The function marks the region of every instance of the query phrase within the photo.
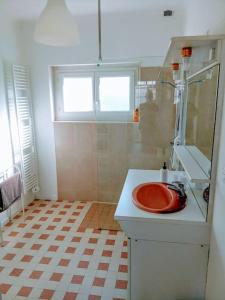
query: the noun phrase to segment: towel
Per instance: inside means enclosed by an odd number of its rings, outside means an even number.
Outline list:
[[[18,199],[21,197],[22,192],[22,188],[21,177],[19,173],[16,173],[0,183],[0,211],[4,211],[5,210],[13,203]]]

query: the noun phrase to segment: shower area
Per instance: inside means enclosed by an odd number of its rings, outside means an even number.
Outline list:
[[[133,110],[138,108],[139,116],[138,122],[128,118],[127,121],[115,121],[113,122],[100,120],[97,113],[94,121],[54,121],[55,144],[57,171],[58,199],[63,199],[83,201],[95,201],[113,203],[117,203],[123,186],[128,169],[160,169],[164,161],[169,163],[171,147],[169,143],[173,140],[174,134],[176,108],[174,102],[174,86],[167,83],[172,81],[171,70],[157,67],[140,67],[138,71],[138,77],[134,83],[135,92],[134,93],[135,100]],[[151,84],[147,87],[149,81]],[[143,88],[145,82],[147,85]]]

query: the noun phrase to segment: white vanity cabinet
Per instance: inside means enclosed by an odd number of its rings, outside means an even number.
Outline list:
[[[173,162],[175,168],[180,169],[180,163],[185,172],[188,183],[186,192],[187,196],[186,206],[183,210],[167,214],[155,214],[141,210],[135,206],[132,200],[132,191],[140,184],[148,182],[156,182],[160,181],[159,171],[147,170],[129,170],[117,208],[115,216],[129,239],[129,282],[130,300],[204,300],[208,260],[210,232],[210,224],[212,216],[217,166],[218,146],[219,142],[222,107],[224,101],[225,63],[225,36],[181,37],[173,38],[164,63],[164,67],[170,67],[171,63],[179,63],[182,67],[183,63],[180,52],[183,47],[193,47],[193,54],[191,58],[189,71],[181,70],[180,79],[176,85],[179,97],[175,99],[177,103],[177,120],[175,134],[179,139],[179,143],[175,140]],[[210,189],[208,206],[204,199],[203,192],[210,183]],[[180,172],[169,172],[169,182],[176,181]],[[204,123],[205,119],[207,125],[211,124],[211,130],[207,126],[207,131],[211,133],[207,143]],[[197,112],[203,113],[203,106],[208,110],[199,116],[199,120],[197,123]],[[185,128],[192,130],[191,135]],[[199,124],[199,131],[196,129]],[[209,102],[207,106],[206,98]]]
[[[132,199],[132,191],[139,184],[147,182],[155,182],[159,181],[159,171],[147,170],[129,170],[119,202],[115,213],[115,217],[128,237],[129,243],[129,286],[130,300],[204,300],[205,292],[208,257],[209,243],[209,224],[205,222],[205,218],[191,191],[187,189],[187,202],[186,207],[182,210],[174,213],[166,214],[155,214],[143,211],[134,205]],[[169,172],[169,182],[172,182],[179,174],[179,172]]]
[[[129,264],[130,300],[200,300],[204,300],[208,254],[208,246],[204,245],[198,245],[164,242],[130,239],[129,242]]]

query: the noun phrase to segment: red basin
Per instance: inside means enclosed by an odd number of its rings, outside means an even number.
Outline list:
[[[185,200],[181,200],[178,192],[173,190],[169,189],[167,183],[160,183],[156,182],[154,183],[146,183],[138,185],[133,191],[132,195],[134,204],[139,208],[145,211],[156,213],[170,213],[181,210],[185,207]]]

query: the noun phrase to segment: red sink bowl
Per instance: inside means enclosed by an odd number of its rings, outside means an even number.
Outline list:
[[[170,213],[181,210],[185,207],[185,201],[181,200],[177,191],[169,189],[167,183],[151,182],[153,183],[146,183],[138,185],[133,191],[132,195],[134,204],[139,208],[145,211],[155,213]]]

